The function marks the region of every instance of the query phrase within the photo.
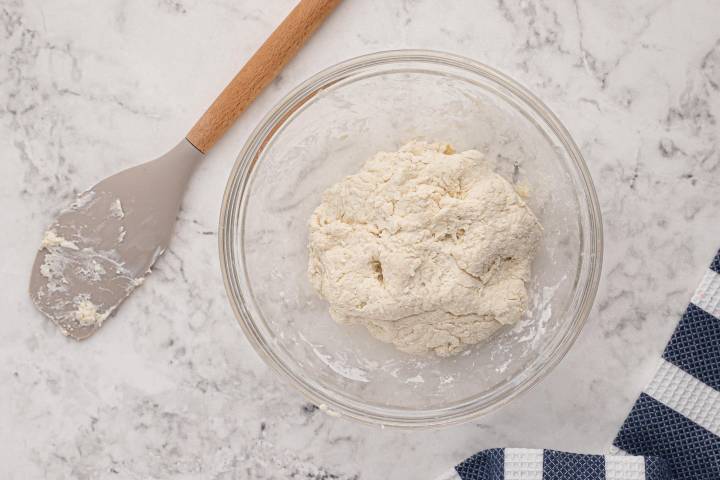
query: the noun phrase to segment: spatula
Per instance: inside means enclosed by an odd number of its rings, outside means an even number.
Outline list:
[[[302,0],[233,79],[179,144],[163,156],[106,178],[79,196],[69,207],[62,211],[46,232],[33,266],[30,284],[30,295],[37,308],[54,322],[66,336],[81,340],[93,334],[135,288],[141,284],[155,262],[168,246],[184,191],[197,164],[248,106],[275,77],[341,0]]]

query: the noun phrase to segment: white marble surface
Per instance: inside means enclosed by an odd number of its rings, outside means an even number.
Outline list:
[[[2,277],[0,299],[0,476],[4,479],[49,478],[340,479],[430,478],[477,449],[493,446],[538,446],[587,452],[605,449],[656,363],[656,358],[720,241],[720,32],[720,10],[714,0],[521,1],[347,0],[278,79],[249,110],[199,168],[180,215],[176,238],[154,273],[93,340],[79,344],[66,339],[33,308],[26,292],[29,269],[43,230],[57,209],[77,193],[112,172],[164,152],[182,136],[230,77],[292,6],[293,0],[65,0],[0,0],[0,148],[3,170],[0,176]],[[317,70],[357,54],[399,47],[433,48],[464,54],[504,70],[534,90],[566,123],[583,151],[596,183],[604,217],[606,241],[603,282],[587,327],[563,363],[538,386],[497,413],[466,425],[436,431],[406,432],[362,426],[317,412],[264,366],[237,328],[224,294],[217,256],[217,220],[225,179],[242,144],[263,113],[294,85]]]

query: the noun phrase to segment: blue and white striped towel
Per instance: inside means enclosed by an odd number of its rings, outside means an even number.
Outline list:
[[[612,452],[607,455],[589,455],[559,452],[550,450],[508,448],[481,451],[456,466],[438,480],[712,480],[720,480],[720,253],[718,252],[696,291],[662,355],[661,365],[650,383],[640,395],[613,442]]]

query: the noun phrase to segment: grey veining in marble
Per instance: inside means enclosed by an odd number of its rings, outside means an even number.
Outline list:
[[[366,479],[432,477],[478,449],[493,446],[543,447],[590,452],[606,448],[637,394],[653,372],[658,355],[720,240],[720,10],[714,0],[652,0],[595,2],[587,0],[410,1],[347,0],[203,163],[188,191],[173,244],[153,274],[93,340],[80,344],[67,340],[33,308],[26,292],[30,264],[44,229],[58,208],[75,194],[113,172],[166,151],[181,136],[292,5],[293,1],[105,0],[0,0],[0,148],[3,170],[0,181],[2,275],[0,293],[0,474],[1,478]],[[580,145],[596,183],[604,216],[606,244],[602,286],[586,329],[562,364],[538,386],[496,413],[466,425],[430,432],[406,432],[366,427],[324,415],[272,374],[254,353],[236,325],[224,294],[217,256],[217,221],[224,182],[239,149],[264,112],[295,84],[324,67],[362,53],[400,47],[432,48],[466,55],[504,70],[536,92],[563,120]]]

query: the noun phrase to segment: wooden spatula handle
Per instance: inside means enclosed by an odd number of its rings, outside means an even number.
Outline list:
[[[298,4],[257,51],[227,86],[192,128],[185,138],[198,149],[205,154],[230,127],[238,117],[276,76],[341,0],[302,0]]]

